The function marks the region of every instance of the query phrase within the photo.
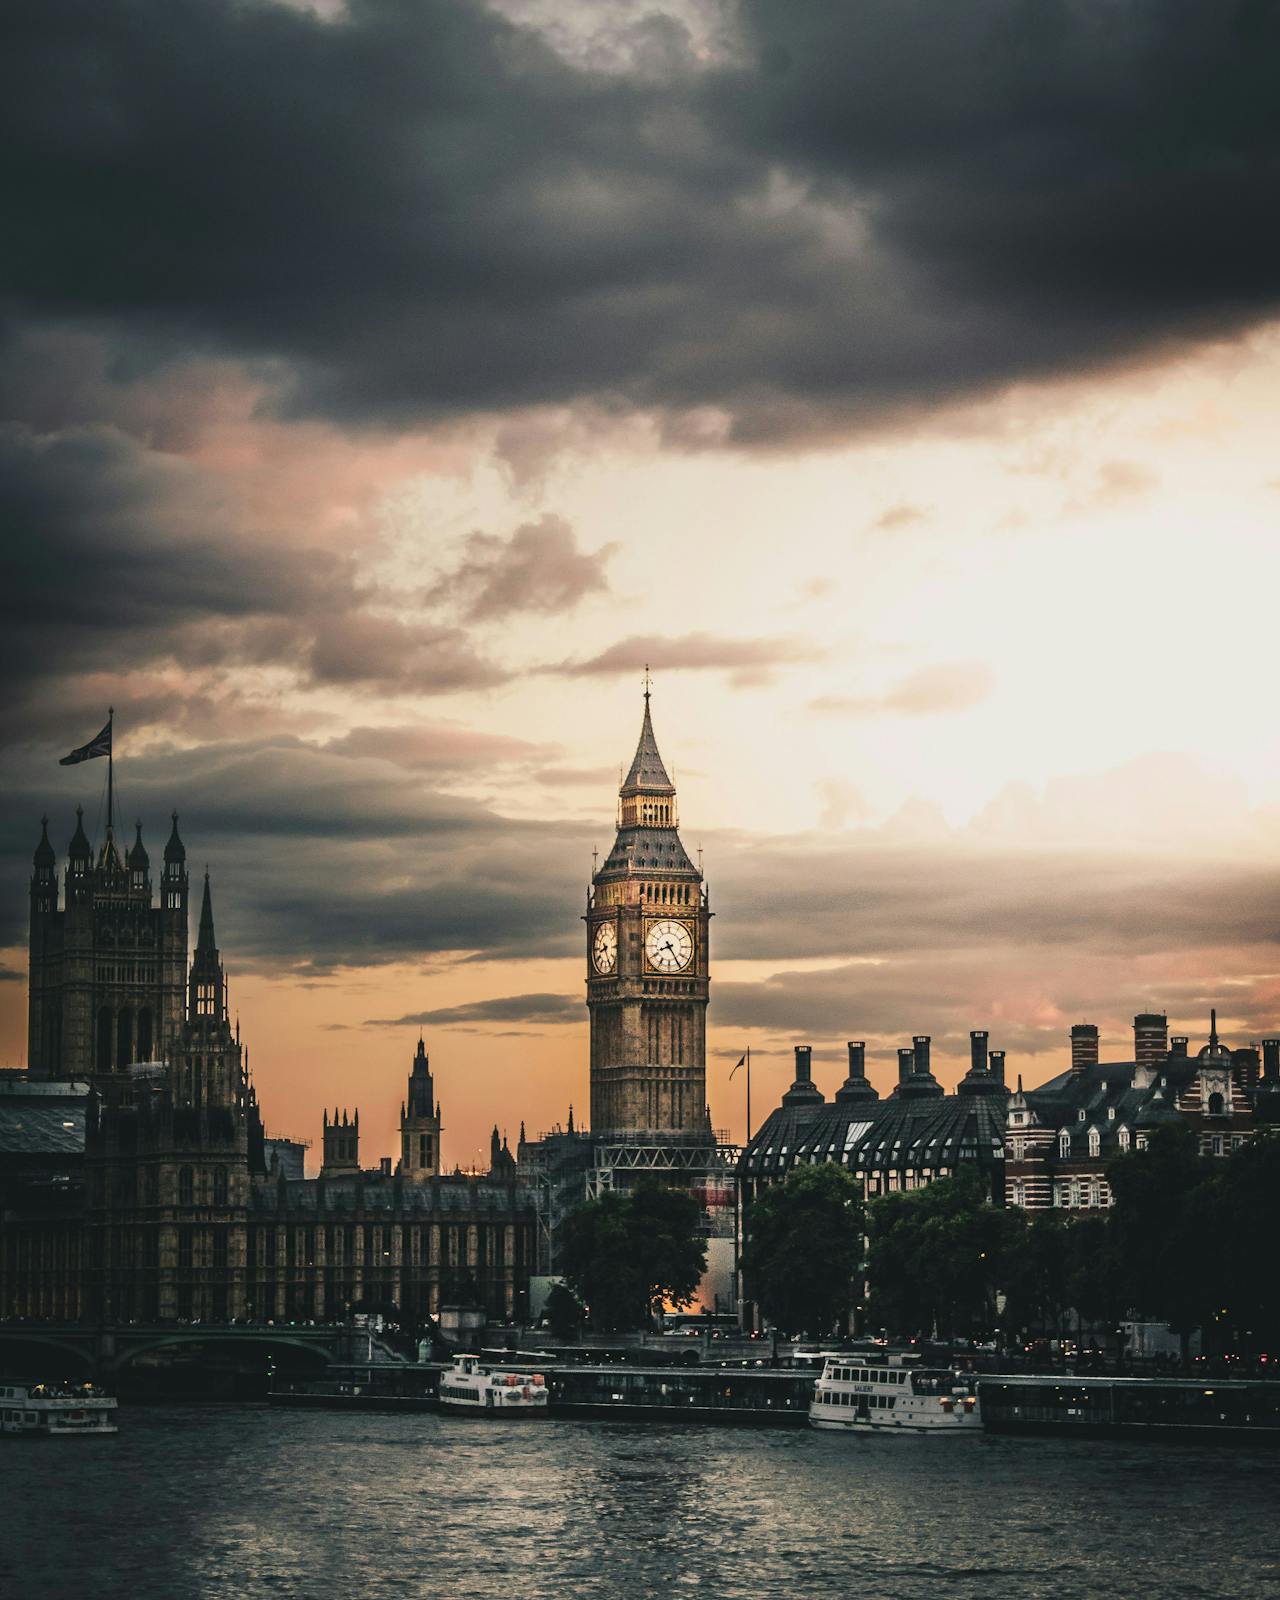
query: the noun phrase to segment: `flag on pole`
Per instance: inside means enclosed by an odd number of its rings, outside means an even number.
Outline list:
[[[73,765],[93,758],[105,756],[110,757],[112,753],[112,723],[110,719],[97,736],[87,743],[73,750],[58,763],[62,765]]]
[[[745,1065],[746,1061],[746,1055],[744,1054],[731,1072],[730,1077],[730,1082],[737,1071]]]

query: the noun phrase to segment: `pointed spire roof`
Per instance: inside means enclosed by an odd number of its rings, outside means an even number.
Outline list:
[[[139,819],[136,823],[136,839],[127,856],[127,864],[131,869],[144,871],[149,868],[149,857],[142,840],[141,823]]]
[[[41,817],[42,834],[33,856],[33,862],[36,867],[53,867],[56,863],[56,856],[48,837],[48,816]]]
[[[175,810],[172,814],[172,830],[165,847],[164,856],[165,863],[174,863],[185,862],[186,858],[185,848],[178,833],[178,814]]]
[[[205,871],[197,947],[197,952],[216,952],[216,946],[211,898],[210,878],[207,866]]]
[[[646,688],[644,695],[644,711],[640,737],[630,769],[620,789],[621,796],[642,792],[675,795],[675,788],[668,775],[657,747],[650,711],[650,691]]]
[[[87,857],[91,855],[91,846],[88,838],[83,829],[83,807],[77,806],[76,811],[77,821],[76,828],[69,845],[69,857]]]

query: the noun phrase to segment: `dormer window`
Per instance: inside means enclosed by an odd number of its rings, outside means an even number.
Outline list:
[[[1116,1117],[1116,1107],[1113,1105],[1108,1108],[1108,1118],[1110,1121],[1114,1121]]]
[[[1119,1149],[1123,1152],[1128,1152],[1130,1148],[1130,1132],[1126,1126],[1121,1126],[1118,1132]]]
[[[1082,1123],[1086,1120],[1086,1112],[1084,1108],[1080,1108],[1078,1111],[1078,1121]]]
[[[1059,1156],[1064,1159],[1070,1156],[1070,1133],[1065,1129],[1059,1134]]]
[[[1100,1134],[1098,1128],[1090,1128],[1088,1136],[1088,1147],[1090,1157],[1096,1159],[1100,1154]]]

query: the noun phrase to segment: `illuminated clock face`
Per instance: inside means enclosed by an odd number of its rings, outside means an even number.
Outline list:
[[[665,919],[651,923],[646,933],[645,948],[650,966],[658,971],[667,972],[682,971],[690,965],[693,953],[693,939],[691,931],[685,924],[675,920]]]
[[[602,974],[609,974],[615,970],[617,954],[617,935],[615,925],[611,922],[600,923],[595,932],[592,944],[593,963],[596,971]]]

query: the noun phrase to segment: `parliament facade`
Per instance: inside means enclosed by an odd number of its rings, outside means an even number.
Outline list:
[[[230,1021],[226,979],[216,939],[209,877],[204,879],[195,952],[188,961],[189,876],[175,814],[165,850],[157,902],[141,830],[127,854],[119,850],[110,825],[95,857],[79,816],[68,852],[60,906],[56,859],[45,824],[35,855],[31,885],[29,1070],[0,1074],[0,1316],[103,1323],[342,1320],[354,1310],[378,1310],[418,1328],[446,1302],[479,1302],[493,1318],[517,1317],[526,1308],[535,1229],[533,1208],[517,1185],[515,1157],[495,1137],[487,1175],[447,1173],[442,1166],[440,1112],[424,1042],[412,1060],[401,1116],[399,1160],[361,1166],[358,1111],[324,1114],[324,1161],[317,1179],[302,1175],[299,1149],[267,1138],[243,1043]]]

